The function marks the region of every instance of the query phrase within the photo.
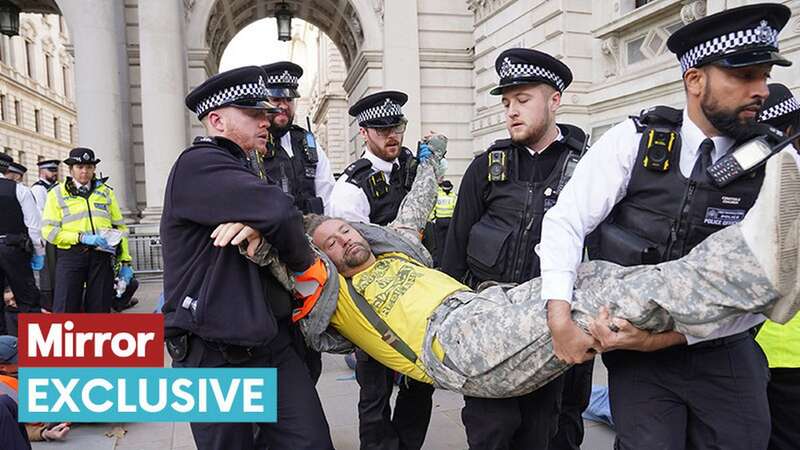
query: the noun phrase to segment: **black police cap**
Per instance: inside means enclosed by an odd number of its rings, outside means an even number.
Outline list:
[[[10,156],[4,153],[0,153],[0,169],[4,169],[3,170],[7,169],[9,165],[13,162],[13,158]]]
[[[697,20],[675,31],[667,41],[667,46],[678,57],[683,73],[692,68],[712,63],[723,67],[736,68],[768,63],[784,66],[788,66],[792,63],[778,54],[778,35],[789,19],[791,12],[789,8],[783,5],[772,3],[761,4],[744,6],[723,11]]]
[[[300,96],[297,90],[299,85],[299,79],[303,74],[303,69],[297,64],[287,61],[278,62],[261,66],[265,73],[265,83],[270,97],[289,98],[296,98]]]
[[[11,162],[8,167],[8,172],[16,173],[20,175],[24,175],[27,171],[27,167],[19,163],[15,162]]]
[[[37,162],[37,166],[41,169],[58,169],[60,164],[61,164],[61,161],[56,159],[53,159],[49,160],[44,160]]]
[[[70,166],[74,164],[92,164],[97,165],[100,161],[100,159],[95,158],[95,154],[93,150],[89,148],[82,147],[72,148],[69,153],[69,157],[62,162]]]
[[[794,122],[800,114],[800,102],[785,85],[778,83],[768,84],[769,92],[769,96],[765,102],[758,117],[758,121],[766,123],[780,129]]]
[[[545,53],[535,50],[523,48],[512,48],[502,52],[496,60],[495,67],[500,79],[498,86],[490,91],[490,95],[501,95],[504,89],[511,86],[536,83],[546,83],[562,93],[569,86],[573,79],[572,73],[566,65],[557,59]]]
[[[385,128],[398,125],[406,121],[402,111],[402,106],[407,102],[408,98],[407,94],[397,91],[382,91],[364,97],[355,103],[348,111],[349,115],[356,118],[361,127],[370,128]]]
[[[201,119],[212,110],[227,106],[233,106],[240,108],[269,110],[273,109],[267,101],[268,95],[265,83],[265,73],[259,66],[245,66],[220,73],[211,77],[191,91],[185,98],[185,105]]]

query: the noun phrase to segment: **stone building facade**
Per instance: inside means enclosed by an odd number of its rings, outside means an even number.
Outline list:
[[[304,31],[305,48],[296,47],[310,66],[316,60],[316,77],[309,72],[310,91],[305,100],[316,131],[337,171],[359,155],[361,144],[357,125],[346,113],[347,106],[366,94],[385,88],[408,92],[410,100],[404,109],[409,120],[406,145],[413,147],[418,136],[431,129],[450,136],[449,175],[456,183],[475,153],[482,151],[494,140],[504,136],[503,112],[499,100],[487,93],[497,81],[492,63],[502,50],[516,45],[544,50],[565,61],[575,73],[575,81],[564,94],[558,120],[582,126],[595,137],[614,124],[648,106],[657,104],[682,105],[683,93],[677,60],[665,48],[666,38],[674,29],[705,15],[759,0],[306,0],[14,0],[26,11],[62,13],[69,27],[75,56],[74,76],[80,143],[95,148],[102,160],[103,173],[111,176],[124,211],[133,220],[157,222],[163,204],[164,186],[170,166],[192,136],[203,133],[200,125],[182,105],[185,93],[216,72],[225,47],[239,30],[257,20],[272,17],[278,4],[287,3],[294,15],[319,29],[316,41],[308,30]],[[792,68],[775,68],[772,78],[800,90],[800,0],[779,0],[793,9],[793,17],[781,35],[782,54],[796,63]]]
[[[38,179],[37,162],[46,159],[64,159],[78,138],[77,134],[73,79],[73,58],[70,52],[70,42],[65,25],[60,15],[20,14],[20,36],[0,36],[0,150],[28,168],[25,183],[29,185]]]

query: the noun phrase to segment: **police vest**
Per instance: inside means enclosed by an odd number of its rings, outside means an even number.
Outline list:
[[[379,225],[387,225],[396,218],[401,202],[410,190],[416,175],[417,161],[409,149],[403,147],[398,158],[399,167],[397,171],[397,176],[387,181],[384,172],[373,170],[371,162],[365,158],[359,159],[346,168],[343,174],[347,177],[348,182],[362,189],[366,195],[370,208],[369,218],[371,223]]]
[[[429,268],[401,253],[379,254],[375,263],[349,280],[340,276],[339,293],[336,309],[329,323],[351,342],[391,369],[423,382],[432,383],[432,379],[427,374],[421,360],[424,338],[429,317],[444,300],[457,291],[466,290],[465,286],[439,271]],[[382,322],[376,326],[375,320]]]
[[[475,285],[488,280],[519,283],[540,275],[540,261],[534,250],[540,240],[542,220],[546,211],[556,203],[560,191],[571,175],[570,167],[574,165],[580,157],[584,146],[585,133],[577,127],[559,124],[564,139],[551,145],[563,146],[562,153],[548,178],[542,182],[534,183],[520,179],[517,153],[528,149],[513,145],[510,139],[497,141],[487,152],[502,151],[504,155],[506,180],[489,182],[483,196],[486,209],[482,216],[471,228],[467,243],[467,263],[470,285]]]
[[[24,216],[16,194],[17,183],[7,178],[0,178],[0,211],[3,211],[0,215],[0,235],[13,234],[23,234],[27,232],[27,228],[24,222]]]
[[[53,183],[48,183],[45,181],[40,179],[33,183],[33,186],[40,186],[44,188],[48,191],[53,187],[59,183],[55,182]]]
[[[754,203],[764,177],[764,168],[740,178],[721,189],[712,184],[688,179],[681,173],[679,166],[681,148],[674,148],[671,167],[664,171],[648,170],[645,166],[646,149],[641,144],[625,197],[617,204],[608,217],[599,227],[597,248],[589,254],[592,259],[602,259],[626,266],[657,263],[680,258],[713,233],[725,227],[740,222]],[[672,124],[675,130],[679,130],[681,121]],[[637,128],[642,132],[642,127],[637,123]]]
[[[89,194],[84,196],[75,192],[73,179],[69,178],[48,192],[48,197],[42,217],[42,235],[49,242],[61,249],[68,249],[79,243],[79,234],[84,233],[97,233],[105,229],[117,229],[124,234],[119,246],[118,260],[122,262],[132,261],[128,249],[127,228],[124,223],[118,203],[112,188],[98,180],[92,179]]]
[[[296,125],[292,125],[288,132],[290,134],[293,156],[289,156],[288,152],[280,146],[277,138],[275,144],[268,144],[268,150],[264,160],[264,169],[269,180],[282,188],[285,193],[294,197],[296,207],[305,214],[310,213],[323,214],[323,203],[321,198],[317,196],[315,182],[318,159],[316,148],[309,148],[306,130]]]
[[[756,340],[762,348],[767,357],[770,368],[800,368],[800,314],[798,314],[786,324],[781,325],[771,321],[766,321],[759,331]]]
[[[437,200],[431,218],[434,219],[448,219],[452,218],[457,198],[456,194],[451,191],[450,193],[445,192],[441,187],[438,187]]]

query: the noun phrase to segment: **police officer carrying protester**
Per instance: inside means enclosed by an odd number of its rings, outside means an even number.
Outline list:
[[[510,138],[496,141],[488,150],[475,158],[464,173],[442,260],[442,270],[457,279],[463,280],[473,288],[485,281],[520,283],[540,275],[539,262],[533,248],[539,243],[543,216],[555,203],[574,166],[582,154],[586,140],[585,132],[575,126],[556,123],[555,117],[563,92],[572,81],[572,73],[566,65],[547,54],[532,49],[514,48],[500,53],[495,64],[501,82],[490,94],[502,96]],[[566,420],[563,431],[574,444],[563,448],[578,448],[583,436],[581,413],[588,402],[591,386],[591,365],[582,365],[570,370],[579,373],[570,386],[564,386],[564,377],[557,378],[546,386],[522,397],[501,399],[466,397],[462,417],[471,449],[555,448],[550,446],[559,425],[559,406],[563,390],[577,405],[570,420]]]
[[[333,449],[319,398],[307,369],[291,346],[291,305],[285,288],[280,293],[276,279],[269,279],[257,266],[241,256],[238,243],[246,243],[250,252],[263,243],[272,245],[288,268],[296,272],[295,279],[315,283],[317,293],[326,280],[324,267],[310,247],[303,229],[301,213],[278,187],[268,184],[249,169],[246,154],[266,145],[268,138],[268,112],[274,111],[267,102],[268,95],[263,69],[250,65],[214,75],[189,93],[185,103],[204,125],[207,135],[199,138],[176,159],[168,179],[160,230],[164,256],[165,336],[174,367],[277,367],[278,406],[276,423],[192,423],[191,427],[198,449],[255,449],[256,436],[271,449]],[[212,237],[225,237],[229,231],[218,225],[237,221],[247,224],[229,246],[217,247]]]
[[[596,339],[580,331],[570,319],[570,302],[576,269],[582,257],[584,235],[598,227],[599,243],[592,256],[624,265],[651,264],[680,258],[713,232],[740,221],[756,199],[764,174],[763,167],[750,172],[728,172],[732,177],[725,182],[715,164],[739,143],[764,130],[755,121],[769,93],[766,82],[774,65],[788,66],[792,64],[778,54],[778,35],[792,14],[787,6],[766,3],[730,9],[692,22],[671,35],[666,45],[679,59],[687,101],[685,111],[659,106],[643,112],[637,119],[624,121],[604,134],[578,164],[572,179],[545,217],[539,254],[542,262],[542,299],[548,302],[548,320],[557,357],[572,364],[592,357],[592,347],[608,351],[603,357],[608,370],[610,399],[619,449],[693,448],[766,449],[770,431],[767,391],[768,373],[764,356],[754,341],[751,328],[765,319],[758,315],[744,316],[703,339],[674,332],[651,334],[636,330],[627,321],[600,316],[590,330]]]
[[[267,177],[286,193],[293,196],[297,207],[304,213],[323,214],[335,182],[327,156],[317,143],[314,134],[295,123],[296,99],[300,96],[297,90],[299,79],[303,73],[302,67],[287,61],[261,66],[266,74],[265,83],[267,87],[270,103],[281,109],[270,117],[271,124],[269,130],[272,139],[268,143],[263,159],[263,167]]]
[[[329,215],[352,221],[385,225],[394,220],[403,199],[410,189],[416,174],[417,161],[409,149],[402,146],[407,121],[401,109],[408,99],[406,94],[396,91],[383,91],[366,96],[355,103],[349,110],[349,114],[357,119],[365,145],[364,155],[347,167],[334,186],[329,211]],[[395,373],[379,363],[359,348],[356,352],[356,378],[360,387],[358,408],[361,449],[418,449],[422,447],[431,417],[433,386],[406,377],[400,384],[393,415],[390,403]]]
[[[28,188],[6,177],[6,173],[13,160],[7,155],[0,153],[0,227],[0,291],[8,284],[15,295],[18,311],[8,311],[1,302],[0,329],[7,328],[4,333],[16,335],[16,312],[38,312],[40,304],[40,294],[36,286],[32,270],[41,270],[44,260],[44,251],[40,230],[40,217],[32,194]]]
[[[800,429],[796,425],[797,418],[800,417],[800,315],[797,315],[784,326],[768,320],[761,326],[756,339],[766,355],[770,369],[770,378],[767,391],[771,423],[771,432],[768,450],[788,450],[797,448],[800,438]],[[788,137],[800,131],[800,102],[785,85],[776,83],[768,85],[769,95],[759,115],[759,121],[770,125],[784,132]],[[800,137],[792,143],[799,154],[795,156],[800,161]]]
[[[100,160],[90,148],[78,147],[71,150],[64,163],[68,165],[70,176],[49,190],[42,220],[42,234],[46,240],[55,246],[57,258],[53,296],[53,312],[66,313],[110,313],[114,292],[114,277],[113,268],[115,256],[122,265],[121,273],[129,280],[134,276],[130,265],[131,257],[128,251],[127,229],[113,189],[95,176],[96,167]]]
[[[43,214],[48,192],[52,188],[58,184],[59,169],[61,161],[56,159],[44,160],[37,163],[39,170],[39,178],[31,187],[31,191],[33,195],[40,213]],[[44,268],[40,271],[39,282],[41,297],[42,308],[48,310],[52,310],[53,293],[53,283],[55,276],[55,259],[56,251],[53,245],[45,241],[45,263]]]

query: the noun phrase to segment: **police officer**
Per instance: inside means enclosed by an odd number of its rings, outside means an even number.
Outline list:
[[[431,254],[435,268],[441,266],[441,257],[444,251],[445,243],[449,227],[454,211],[457,199],[457,195],[453,190],[453,185],[451,181],[447,180],[443,180],[438,184],[436,204],[429,217],[429,221],[426,225],[422,242]]]
[[[542,298],[548,301],[548,320],[557,357],[572,364],[591,357],[590,348],[598,344],[574,325],[569,314],[575,270],[581,259],[585,234],[598,227],[599,243],[594,256],[624,265],[655,263],[680,258],[711,233],[741,220],[756,199],[764,173],[762,169],[745,173],[722,187],[711,178],[709,168],[737,144],[758,132],[757,115],[769,93],[766,82],[774,65],[786,66],[792,64],[778,54],[778,35],[792,12],[780,4],[760,4],[731,9],[697,20],[674,32],[666,46],[679,58],[688,105],[684,111],[663,107],[651,108],[635,120],[623,121],[600,138],[578,165],[572,179],[545,218],[540,252],[543,284]],[[604,351],[619,349],[603,355],[608,370],[610,400],[620,449],[685,448],[766,449],[770,427],[766,390],[768,375],[765,359],[749,331],[764,318],[751,315],[730,323],[704,339],[673,332],[654,334],[639,332],[621,321],[592,329]]]
[[[16,310],[7,310],[1,302],[0,326],[8,334],[16,335],[16,312],[35,312],[39,310],[40,294],[36,286],[32,270],[41,270],[44,259],[44,251],[40,229],[40,216],[29,188],[6,177],[9,166],[14,161],[7,155],[0,153],[0,227],[0,291],[8,284],[15,295],[17,306]]]
[[[771,423],[771,432],[768,450],[788,450],[796,448],[800,439],[800,431],[795,423],[800,414],[800,315],[796,315],[793,319],[784,325],[780,325],[769,320],[765,322],[759,331],[756,339],[766,355],[770,369],[770,378],[767,391]],[[800,131],[800,102],[785,85],[776,83],[768,85],[769,95],[759,115],[759,120],[785,132],[788,137]],[[800,153],[800,137],[793,142],[796,150]]]
[[[70,176],[49,191],[43,215],[42,233],[47,241],[56,247],[57,258],[53,299],[53,311],[64,313],[109,313],[112,305],[114,278],[113,267],[115,254],[122,267],[121,272],[129,281],[133,276],[128,249],[127,228],[124,223],[119,204],[112,188],[95,177],[96,166],[100,161],[90,148],[78,147],[71,150],[64,163],[68,165]]]
[[[269,130],[272,139],[268,143],[263,159],[263,166],[267,177],[282,188],[284,192],[294,197],[295,205],[304,213],[323,214],[335,182],[327,156],[311,132],[294,123],[295,116],[298,82],[303,73],[302,68],[296,64],[285,61],[262,66],[266,74],[265,82],[268,91],[270,103],[281,109],[270,117],[271,124]]]
[[[530,49],[514,48],[500,53],[495,64],[501,82],[490,94],[502,96],[510,138],[496,141],[488,150],[474,159],[465,172],[443,255],[442,270],[474,287],[485,281],[520,283],[539,275],[539,262],[534,250],[540,239],[542,216],[556,201],[572,167],[580,157],[586,141],[585,133],[575,126],[556,124],[555,117],[563,92],[572,81],[572,73],[566,65],[547,54]],[[494,399],[466,397],[462,417],[471,449],[547,448],[558,427],[559,402],[564,388],[563,380],[559,378],[539,390],[518,398]],[[588,402],[589,379],[578,385],[582,402]],[[581,428],[574,432],[579,445],[583,433]],[[581,366],[572,370],[590,371],[591,367]],[[582,409],[576,413],[579,422]]]
[[[60,161],[55,159],[50,160],[44,160],[37,163],[39,170],[39,179],[30,187],[33,194],[40,213],[43,213],[48,191],[53,187],[57,185],[59,174],[59,169]]]
[[[358,121],[365,144],[363,156],[347,167],[334,186],[329,211],[330,215],[352,221],[385,225],[395,219],[402,200],[409,191],[416,173],[417,162],[410,150],[402,146],[407,121],[401,107],[409,100],[406,94],[396,91],[383,91],[366,96],[355,103],[348,111]],[[394,382],[394,372],[384,366],[359,349],[356,353],[356,377],[360,387],[359,402],[359,432],[362,449],[420,449],[423,443],[431,417],[433,386],[407,378],[400,383],[393,416],[390,403]]]
[[[9,165],[6,174],[7,178],[17,183],[22,183],[24,176],[27,171],[27,167],[19,163],[12,161]]]
[[[185,105],[197,115],[209,135],[199,138],[179,156],[169,175],[160,230],[164,260],[165,334],[174,367],[276,367],[278,371],[278,406],[276,423],[263,424],[241,423],[192,423],[191,427],[198,449],[254,449],[256,430],[271,449],[333,449],[320,401],[307,369],[291,346],[289,294],[276,288],[277,282],[260,271],[258,267],[241,256],[237,245],[216,247],[210,237],[218,225],[229,222],[246,222],[257,236],[247,240],[251,244],[265,241],[273,246],[289,269],[307,274],[322,267],[309,245],[304,233],[301,214],[279,188],[264,182],[249,169],[245,154],[266,145],[268,138],[268,96],[263,69],[250,65],[214,75],[189,93]]]
[[[48,191],[58,184],[59,170],[61,161],[56,159],[44,160],[37,163],[39,170],[39,178],[31,187],[31,191],[36,201],[40,214],[43,214]],[[52,311],[53,288],[55,276],[55,262],[56,250],[53,245],[45,241],[45,264],[39,275],[39,286],[41,294],[41,300],[42,308]]]

